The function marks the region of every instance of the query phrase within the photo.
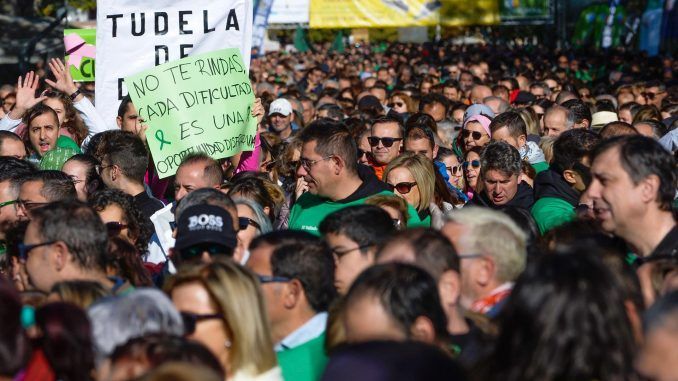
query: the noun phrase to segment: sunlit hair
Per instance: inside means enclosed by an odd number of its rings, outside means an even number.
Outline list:
[[[435,178],[435,174],[430,161],[424,155],[405,152],[390,162],[384,172],[383,177],[385,182],[389,174],[393,169],[402,167],[408,169],[417,184],[420,195],[420,201],[419,205],[413,205],[419,212],[428,209],[430,204],[434,200]]]
[[[58,295],[59,299],[64,302],[74,304],[81,308],[85,309],[95,302],[99,299],[110,295],[110,292],[98,282],[81,280],[71,280],[57,283],[51,288],[51,293]]]
[[[231,261],[220,261],[181,270],[175,277],[170,280],[166,289],[169,295],[179,286],[191,283],[198,283],[207,291],[218,312],[223,316],[222,320],[225,330],[230,334],[232,343],[229,354],[229,374],[235,374],[239,372],[255,375],[261,374],[275,367],[277,363],[262,294],[257,279],[254,274],[247,269]]]

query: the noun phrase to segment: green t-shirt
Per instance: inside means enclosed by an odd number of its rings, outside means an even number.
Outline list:
[[[573,206],[565,200],[554,197],[543,197],[536,201],[531,209],[531,213],[537,224],[542,235],[554,228],[567,222],[574,220],[576,216]]]
[[[349,202],[336,202],[308,193],[304,193],[297,201],[291,209],[288,229],[303,230],[316,235],[319,235],[318,227],[324,218],[332,213],[347,207],[351,206],[364,204],[366,199],[372,195]],[[430,226],[430,222],[420,221],[415,209],[408,204],[409,219],[408,217],[408,227]],[[383,191],[376,194],[379,195],[394,195],[389,191]]]
[[[299,346],[276,353],[283,374],[284,381],[315,381],[320,380],[328,361],[324,348],[325,336],[325,332],[317,337]]]
[[[534,169],[537,174],[548,169],[549,169],[549,165],[547,162],[543,161],[544,162],[539,162],[531,164],[532,168]]]

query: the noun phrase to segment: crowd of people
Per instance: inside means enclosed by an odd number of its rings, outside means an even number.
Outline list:
[[[678,128],[678,60],[650,58],[631,52],[577,53],[541,47],[466,46],[442,44],[355,45],[340,54],[320,45],[308,53],[276,52],[253,58],[249,73],[257,96],[251,113],[258,121],[254,150],[217,160],[203,153],[185,155],[174,177],[159,179],[146,143],[146,125],[128,96],[121,101],[115,130],[96,112],[91,84],[75,84],[64,64],[56,58],[0,88],[0,272],[0,379],[33,381],[216,380],[242,381],[369,380],[523,380],[678,381],[678,228],[676,224]]]

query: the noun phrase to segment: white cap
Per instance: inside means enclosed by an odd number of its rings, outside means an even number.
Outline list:
[[[269,112],[268,116],[275,114],[280,114],[286,117],[290,115],[293,111],[291,103],[287,100],[283,98],[280,98],[273,101],[270,105]]]
[[[598,128],[602,127],[608,123],[618,121],[618,117],[616,113],[608,111],[600,111],[592,114],[591,128]]]

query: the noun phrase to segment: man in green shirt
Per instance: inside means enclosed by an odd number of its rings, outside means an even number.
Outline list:
[[[593,148],[600,140],[599,136],[590,130],[580,129],[574,129],[563,132],[557,139],[553,148],[554,155],[551,168],[538,174],[534,183],[536,201],[531,210],[533,216],[542,234],[555,227],[575,218],[575,208],[579,203],[580,196],[590,181],[589,162],[589,154]]]
[[[309,381],[320,380],[328,360],[324,348],[327,319],[327,310],[336,294],[334,287],[334,262],[328,247],[318,238],[306,232],[289,230],[272,232],[259,237],[250,244],[250,255],[247,265],[259,278],[266,305],[276,352],[285,380],[296,381]]]
[[[342,124],[327,120],[318,120],[300,132],[297,136],[302,142],[300,164],[296,174],[303,179],[303,185],[307,191],[299,197],[290,212],[289,229],[304,230],[318,235],[318,227],[320,223],[328,214],[348,206],[363,204],[367,197],[381,193],[391,194],[386,184],[379,181],[371,170],[367,167],[357,165],[357,149],[353,138],[350,133]]]

